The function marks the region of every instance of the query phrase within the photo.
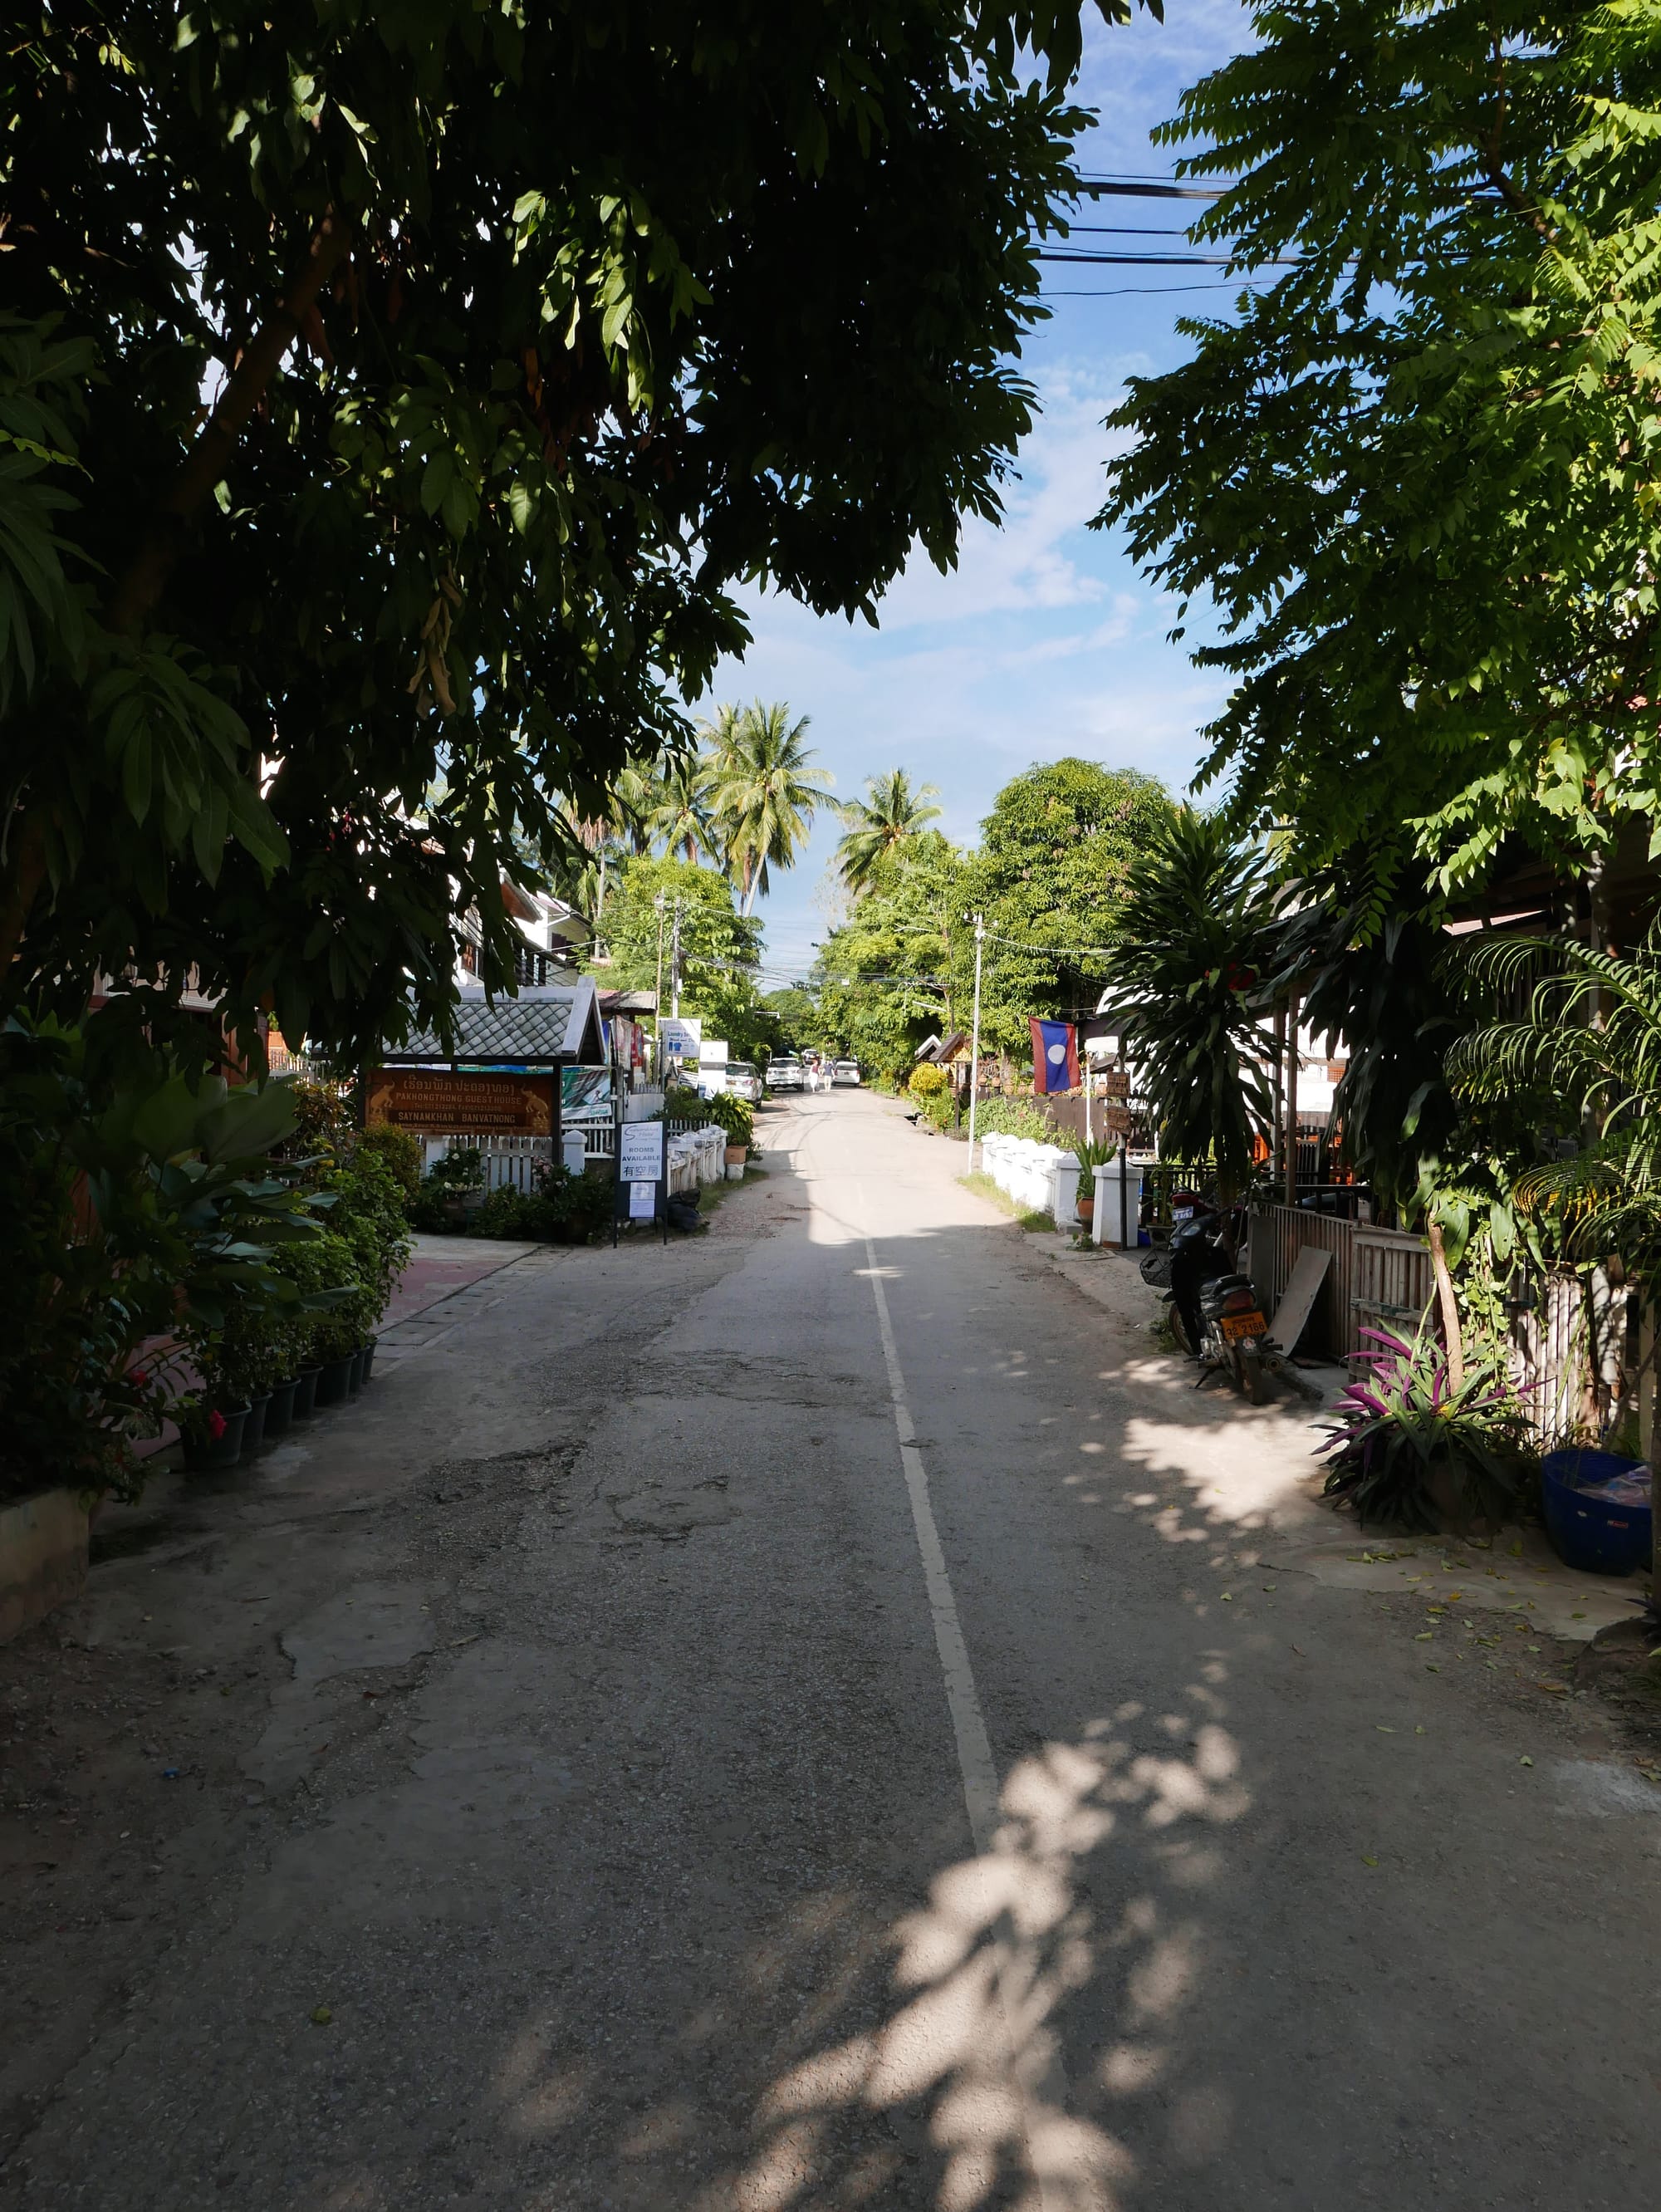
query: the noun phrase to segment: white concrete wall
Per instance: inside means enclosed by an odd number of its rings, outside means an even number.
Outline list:
[[[980,1140],[981,1168],[1004,1194],[1026,1211],[1048,1213],[1061,1230],[1076,1225],[1077,1155],[1070,1149],[1003,1134],[992,1134]]]

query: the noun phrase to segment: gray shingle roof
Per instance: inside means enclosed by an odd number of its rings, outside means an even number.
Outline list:
[[[385,1064],[391,1066],[416,1062],[531,1062],[560,1060],[597,1063],[601,1058],[594,987],[587,980],[574,986],[543,986],[523,989],[515,998],[499,998],[493,1005],[481,994],[464,994],[456,1010],[454,1044],[446,1043],[435,1031],[421,1031],[385,1054]]]

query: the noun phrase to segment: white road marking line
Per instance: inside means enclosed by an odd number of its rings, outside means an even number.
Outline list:
[[[911,1414],[884,1286],[872,1238],[864,1235],[867,1271],[872,1286],[899,1445],[958,1754],[966,1809],[977,1853],[991,1854],[1000,1807],[999,1779],[929,1494],[927,1475]],[[1052,2043],[1036,2081],[1020,2086],[1027,2158],[1036,2190],[1036,2212],[1079,2212],[1109,2201],[1094,2191],[1088,2176],[1058,2172],[1034,2148],[1046,2118],[1064,2118],[1069,2092],[1058,2042]],[[997,2005],[1012,2063],[1019,2063],[1009,2025],[1015,2007],[1006,1995],[1013,1931],[1005,1929],[1005,1956],[994,1978]]]
[[[864,1240],[903,1469],[921,1559],[949,1712],[955,1733],[967,1812],[976,1850],[984,1855],[991,1850],[999,1807],[1000,1784],[953,1590],[931,1503],[926,1474],[908,1404],[886,1295],[871,1238]]]

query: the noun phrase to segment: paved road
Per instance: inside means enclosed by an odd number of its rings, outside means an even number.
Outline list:
[[[772,1116],[767,1184],[735,1196],[697,1246],[532,1256],[424,1316],[372,1398],[190,1521],[190,1540],[101,1569],[85,1632],[138,1665],[167,1638],[225,1675],[222,1725],[195,1804],[157,1847],[155,1921],[7,2168],[3,2202],[33,2212],[180,2212],[221,2202],[263,2212],[1228,2212],[1650,2203],[1661,2099],[1652,1942],[1659,1823],[1575,1778],[1602,1771],[1561,1715],[1534,1718],[1427,1669],[1413,1627],[1374,1599],[1242,1568],[1239,1532],[1209,1514],[1193,1477],[1202,1453],[1268,1449],[1275,1418],[1192,1398],[1179,1371],[1044,1269],[1015,1231],[953,1181],[961,1152],[912,1133],[874,1097],[833,1094]]]

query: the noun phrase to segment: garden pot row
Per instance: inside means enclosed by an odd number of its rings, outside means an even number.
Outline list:
[[[316,1411],[355,1398],[371,1377],[377,1340],[373,1338],[351,1354],[322,1365],[309,1367],[246,1406],[221,1411],[217,1431],[191,1431],[183,1436],[184,1465],[191,1471],[223,1470],[235,1466],[244,1455],[286,1432],[295,1420],[310,1417]]]

